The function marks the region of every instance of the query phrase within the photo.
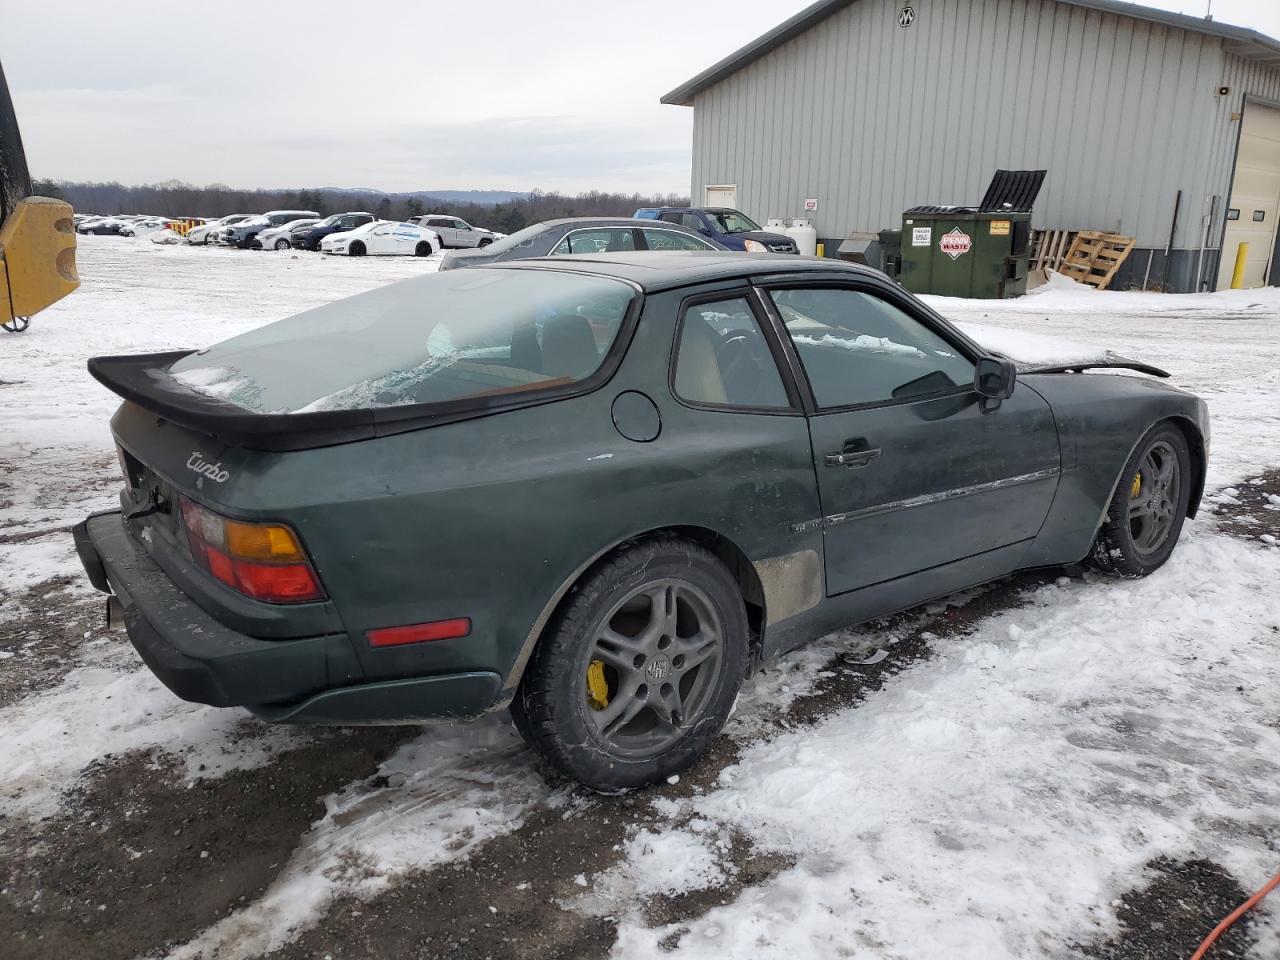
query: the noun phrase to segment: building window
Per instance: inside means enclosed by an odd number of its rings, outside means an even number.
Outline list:
[[[1239,220],[1240,214],[1240,210],[1237,208],[1229,208],[1227,212],[1227,221],[1235,221]]]
[[[1252,220],[1255,222],[1263,222],[1265,218],[1265,210],[1253,210]]]

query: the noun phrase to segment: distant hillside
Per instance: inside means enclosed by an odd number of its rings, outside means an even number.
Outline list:
[[[476,204],[481,205],[504,203],[529,197],[529,192],[493,190],[424,190],[383,193],[373,188],[320,187],[321,192],[344,194],[372,194],[389,196],[392,200],[402,199],[406,200],[411,197],[429,197],[444,201]]]

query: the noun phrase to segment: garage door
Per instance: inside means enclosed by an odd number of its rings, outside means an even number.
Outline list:
[[[1249,288],[1265,285],[1275,251],[1278,219],[1280,215],[1280,109],[1246,103],[1230,199],[1218,283],[1219,290],[1230,286],[1239,243],[1247,242],[1249,246],[1243,286]]]

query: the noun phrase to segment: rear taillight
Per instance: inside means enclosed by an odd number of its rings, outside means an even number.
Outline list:
[[[181,501],[182,514],[192,555],[197,565],[226,585],[250,598],[273,603],[293,603],[324,599],[325,595],[298,540],[291,529],[279,524],[242,522],[225,518],[183,497]]]

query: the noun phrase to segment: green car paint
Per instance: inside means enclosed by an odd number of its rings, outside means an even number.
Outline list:
[[[667,530],[712,547],[738,580],[763,660],[837,628],[902,609],[1025,567],[1076,562],[1089,553],[1125,461],[1145,432],[1163,419],[1180,424],[1197,456],[1193,514],[1203,482],[1208,432],[1204,402],[1155,381],[1135,377],[1023,372],[1011,396],[989,405],[969,385],[894,402],[826,410],[816,408],[803,365],[769,296],[770,289],[818,286],[865,291],[902,309],[973,361],[984,352],[927,307],[874,270],[792,257],[647,253],[528,261],[476,271],[546,271],[615,279],[635,290],[626,320],[597,372],[575,383],[488,398],[479,406],[393,406],[385,420],[367,410],[274,415],[151,389],[183,353],[126,360],[98,363],[94,373],[127,398],[110,424],[127,465],[145,478],[122,493],[122,512],[93,516],[75,530],[80,555],[95,586],[113,593],[143,660],[181,697],[222,706],[243,706],[269,721],[340,723],[474,717],[509,703],[536,644],[566,594],[591,566],[629,542]],[[788,407],[753,409],[691,403],[675,395],[673,352],[687,306],[736,296],[744,298],[760,320],[788,396]],[[180,495],[234,520],[287,524],[298,536],[327,595],[323,601],[277,605],[247,599],[194,565],[173,504]],[[469,617],[467,636],[391,647],[370,645],[371,630]],[[424,277],[322,308],[359,310],[364,297],[430,298],[434,277]]]

